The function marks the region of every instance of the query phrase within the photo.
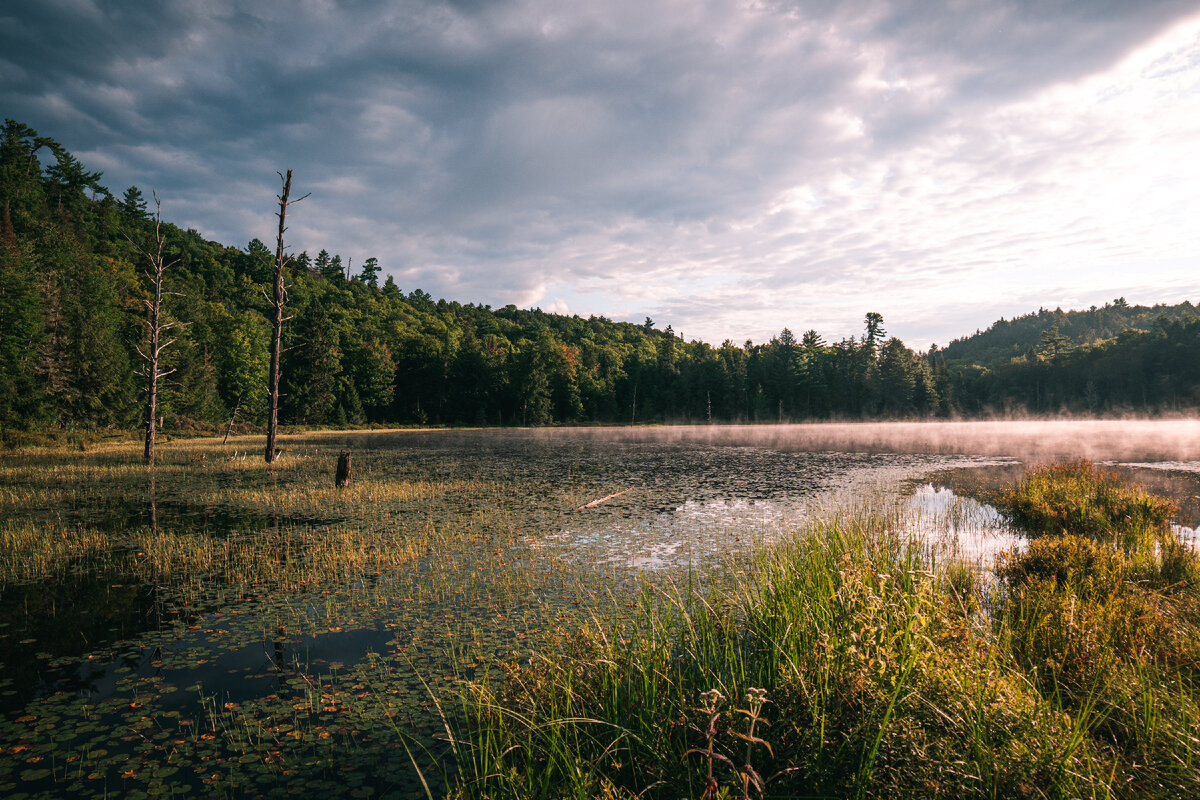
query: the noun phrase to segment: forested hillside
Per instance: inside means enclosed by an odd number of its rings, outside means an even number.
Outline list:
[[[588,422],[755,421],[944,415],[959,412],[1151,409],[1196,404],[1198,326],[1191,305],[1140,310],[1120,303],[1081,313],[1044,312],[993,326],[989,331],[921,356],[886,334],[881,315],[867,313],[862,336],[827,343],[815,330],[796,336],[786,328],[765,344],[686,342],[648,319],[641,325],[439,300],[379,276],[383,265],[370,258],[356,274],[349,274],[337,253],[296,253],[287,265],[288,298],[282,362],[281,422],[308,425],[408,423],[509,425]],[[9,119],[0,142],[0,203],[4,208],[0,251],[0,425],[5,429],[137,427],[144,404],[143,358],[149,284],[144,251],[153,242],[154,204],[135,186],[116,196],[62,146]],[[274,254],[257,238],[238,249],[164,223],[166,303],[174,343],[164,349],[160,412],[169,428],[222,425],[234,414],[245,423],[261,423],[265,410],[270,329],[263,286],[271,280]],[[170,219],[171,197],[162,197],[164,217]]]
[[[1149,331],[1170,321],[1193,319],[1199,314],[1197,308],[1187,301],[1175,305],[1131,306],[1121,297],[1101,307],[1093,306],[1090,310],[1064,312],[1061,308],[1051,311],[1044,309],[1008,320],[1000,319],[984,331],[953,341],[942,352],[946,364],[953,367],[972,365],[993,368],[1007,364],[1014,358],[1030,357],[1055,348],[1080,348],[1103,343],[1127,331]]]
[[[1131,306],[1121,297],[1103,306],[1081,311],[1045,310],[1008,320],[1000,319],[985,331],[956,341],[931,355],[950,377],[957,410],[966,412],[1080,413],[1188,411],[1200,403],[1200,311],[1188,300],[1176,305]]]

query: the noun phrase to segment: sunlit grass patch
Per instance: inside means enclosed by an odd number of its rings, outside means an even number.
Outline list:
[[[995,571],[1008,589],[995,610],[996,624],[1016,664],[1047,699],[1077,720],[1081,731],[1112,765],[1112,792],[1120,796],[1184,796],[1200,783],[1200,742],[1194,736],[1200,712],[1197,678],[1200,674],[1200,557],[1168,526],[1175,506],[1169,501],[1144,492],[1086,463],[1039,468],[1006,494],[1009,513],[1037,535],[1024,551],[1014,550],[999,558]]]
[[[1013,487],[994,493],[988,498],[1019,527],[1032,535],[1070,534],[1114,541],[1128,548],[1144,549],[1152,546],[1170,532],[1169,524],[1177,508],[1172,501],[1149,493],[1123,480],[1113,472],[1097,468],[1089,462],[1080,461],[1032,467]]]
[[[0,522],[0,588],[6,583],[22,583],[38,581],[78,564],[94,567],[96,562],[110,553],[112,545],[108,537],[89,529],[41,525],[25,520]]]
[[[350,486],[340,488],[307,480],[297,481],[281,486],[228,486],[210,489],[195,496],[194,501],[208,505],[242,509],[257,513],[269,513],[316,518],[347,515],[363,516],[395,508],[399,504],[417,504],[436,499],[449,492],[468,492],[485,495],[490,487],[475,481],[419,481],[367,476],[353,481]]]
[[[463,733],[469,757],[459,793],[465,797],[793,797],[910,796],[933,797],[1180,797],[1200,783],[1197,739],[1200,655],[1195,554],[1173,538],[1166,526],[1170,504],[1079,465],[1047,471],[1068,485],[1037,485],[1040,519],[1065,520],[1097,536],[1047,536],[999,560],[995,582],[909,535],[897,514],[866,506],[835,515],[752,557],[741,580],[646,594],[636,619],[619,627],[599,621],[582,630],[563,630],[552,647],[503,672],[502,680],[471,685],[462,697],[471,726]]]
[[[565,633],[555,649],[510,673],[498,687],[476,685],[468,696],[472,772],[464,776],[464,796],[513,797],[587,796],[607,789],[650,797],[701,796],[1005,796],[1038,795],[1047,786],[1064,795],[1077,790],[1095,754],[1087,741],[1072,743],[1073,727],[1012,665],[991,628],[957,595],[963,580],[945,579],[924,559],[921,543],[904,536],[895,517],[862,512],[819,524],[803,536],[761,555],[744,581],[697,595],[683,586],[661,595],[647,594],[636,621],[614,628],[598,622],[584,632]]]

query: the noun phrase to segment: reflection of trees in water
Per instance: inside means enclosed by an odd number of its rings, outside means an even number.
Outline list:
[[[154,470],[149,470],[147,509],[147,518],[152,535],[158,536],[158,523],[155,478]]]
[[[158,624],[155,592],[148,586],[123,583],[120,575],[108,574],[82,576],[62,573],[35,584],[7,586],[0,596],[0,621],[7,624],[0,639],[0,663],[15,695],[0,696],[0,711],[13,711],[33,698],[48,691],[93,692],[99,675],[76,662],[69,666],[49,663],[58,658],[78,658],[88,652],[101,650],[155,628]],[[142,656],[122,655],[124,665],[135,666]]]

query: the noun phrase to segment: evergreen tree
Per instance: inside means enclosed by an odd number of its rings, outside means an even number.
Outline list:
[[[374,256],[365,260],[360,276],[360,278],[364,283],[376,289],[378,285],[378,277],[380,270],[377,259]]]
[[[135,186],[130,186],[125,191],[121,204],[122,218],[126,225],[127,229],[133,229],[138,224],[146,220],[148,216],[147,211],[147,203],[140,189]]]
[[[328,280],[340,281],[342,277],[340,261],[335,269],[331,256],[326,249],[321,249],[314,263],[314,267],[318,274]]]
[[[299,311],[293,328],[295,339],[285,355],[286,360],[283,375],[284,388],[281,399],[281,413],[285,420],[292,423],[322,425],[331,423],[338,398],[337,390],[341,369],[337,337],[323,304],[319,299],[313,299]]]

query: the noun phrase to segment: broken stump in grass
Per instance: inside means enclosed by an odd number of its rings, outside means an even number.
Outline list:
[[[350,481],[351,461],[351,455],[350,451],[341,451],[338,458],[337,468],[335,481],[336,487],[347,487]]]

